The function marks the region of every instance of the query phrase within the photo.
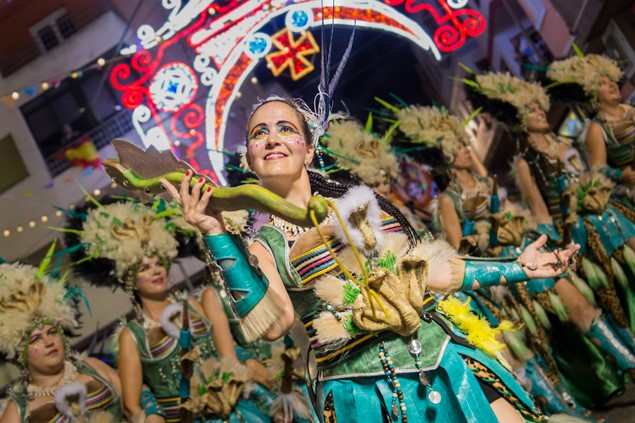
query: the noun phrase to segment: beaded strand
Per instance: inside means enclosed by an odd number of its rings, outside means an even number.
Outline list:
[[[388,350],[385,346],[383,340],[379,345],[379,357],[383,367],[384,372],[390,381],[393,387],[392,402],[392,413],[396,418],[399,412],[400,412],[403,423],[407,423],[408,421],[406,404],[404,402],[404,398],[400,383],[398,379]],[[397,403],[399,403],[399,407],[397,409]]]

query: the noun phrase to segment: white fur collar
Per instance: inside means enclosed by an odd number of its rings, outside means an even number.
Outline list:
[[[339,199],[335,200],[335,205],[344,222],[346,223],[346,228],[354,245],[362,252],[370,252],[365,249],[361,231],[350,224],[349,218],[353,212],[357,211],[360,207],[365,205],[367,209],[367,221],[371,228],[377,242],[376,250],[380,250],[383,239],[383,233],[381,230],[381,210],[373,191],[369,188],[365,186],[357,186],[349,190],[346,195]],[[348,240],[342,228],[338,219],[334,219],[333,227],[335,235],[343,244],[348,245]]]

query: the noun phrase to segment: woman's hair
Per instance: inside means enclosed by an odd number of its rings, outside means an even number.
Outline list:
[[[334,198],[341,198],[347,193],[352,186],[338,183],[325,177],[319,173],[314,171],[308,171],[308,173],[312,194],[319,194],[325,197]],[[419,241],[419,237],[413,227],[405,217],[398,209],[398,208],[384,197],[376,193],[374,193],[381,209],[385,212],[393,217],[399,222],[408,238],[411,245],[415,245]]]

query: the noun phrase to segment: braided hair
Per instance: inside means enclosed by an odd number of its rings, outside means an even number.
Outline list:
[[[335,198],[341,198],[347,193],[352,186],[335,182],[326,178],[318,172],[312,171],[308,172],[312,195],[319,194],[326,197]],[[420,239],[413,227],[402,213],[398,210],[399,209],[384,197],[374,192],[374,195],[378,202],[381,210],[392,216],[399,222],[412,246],[418,243]]]

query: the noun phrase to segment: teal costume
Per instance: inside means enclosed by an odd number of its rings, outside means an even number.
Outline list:
[[[338,266],[322,242],[310,243],[302,252],[297,248],[314,229],[301,236],[292,248],[282,232],[273,226],[264,225],[255,238],[271,253],[296,311],[303,321],[316,356],[317,368],[317,412],[328,418],[334,414],[338,422],[383,422],[385,416],[404,421],[411,419],[418,422],[497,422],[480,384],[489,385],[518,409],[527,421],[539,421],[539,414],[528,394],[502,364],[467,343],[463,334],[456,330],[446,318],[435,310],[435,301],[430,295],[426,295],[420,328],[410,337],[406,338],[390,331],[363,333],[332,349],[318,343],[312,322],[322,312],[328,310],[328,306],[317,297],[313,289],[315,279],[323,274],[339,275]],[[398,232],[400,227],[393,218],[383,218],[382,232]],[[335,252],[342,251],[343,245],[334,238],[329,243]],[[393,377],[398,378],[400,393],[394,390],[395,384],[388,381]],[[401,411],[407,408],[407,418]],[[392,364],[386,365],[388,355]]]
[[[179,394],[180,356],[180,347],[177,339],[167,335],[159,327],[147,330],[137,321],[128,321],[125,326],[133,336],[141,359],[144,383],[149,386],[154,394],[160,410],[160,414],[164,416],[167,423],[179,423],[179,412],[180,398]],[[202,360],[219,357],[212,339],[212,327],[209,321],[190,305],[190,312],[192,339],[192,345],[200,347]],[[258,421],[270,421],[265,412],[259,408],[254,401],[240,399],[229,419],[231,423]],[[205,422],[223,422],[220,418],[206,416]]]
[[[86,363],[82,362],[77,365],[78,373],[91,376],[94,380],[87,384],[86,408],[89,412],[106,412],[112,415],[114,422],[124,421],[120,397],[111,384],[94,369]],[[14,401],[17,406],[19,413],[22,422],[39,421],[70,422],[70,419],[60,413],[56,408],[53,402],[44,405],[30,412],[27,409],[27,395],[25,391],[16,389],[10,396],[10,400]]]

